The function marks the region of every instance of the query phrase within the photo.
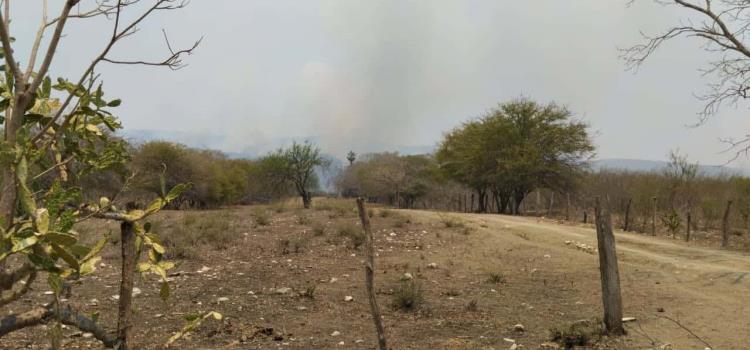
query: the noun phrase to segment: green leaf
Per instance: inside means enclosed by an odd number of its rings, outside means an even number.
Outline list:
[[[66,233],[50,233],[44,236],[45,240],[54,244],[62,246],[67,247],[74,245],[78,240],[76,236]]]
[[[11,250],[11,252],[16,253],[23,250],[28,248],[36,244],[39,240],[40,239],[36,236],[30,236],[19,241],[14,244]]]
[[[49,98],[51,94],[51,80],[49,76],[47,76],[43,81],[41,89],[42,89],[42,95],[41,97],[45,98]]]
[[[157,252],[157,253],[161,255],[165,254],[165,248],[161,245],[157,243],[153,242],[151,244],[153,250]]]
[[[81,264],[79,270],[81,275],[86,275],[91,273],[95,271],[96,269],[96,264],[101,258],[97,256],[90,259]]]
[[[61,258],[73,268],[77,270],[79,270],[80,266],[78,260],[69,252],[63,248],[57,245],[52,244],[52,247],[56,254]]]
[[[93,258],[101,252],[109,240],[108,236],[106,236],[97,242],[95,246],[91,248],[87,254],[80,260],[84,261],[87,261]]]
[[[50,273],[48,276],[48,283],[54,292],[55,294],[59,294],[62,292],[63,286],[63,281],[58,274]]]
[[[40,208],[36,210],[35,215],[34,222],[37,232],[42,233],[40,234],[45,234],[49,231],[50,217],[48,210],[45,208]]]
[[[172,188],[169,192],[164,198],[166,202],[170,202],[178,197],[184,192],[193,186],[190,182],[185,184],[179,184]]]
[[[150,203],[145,212],[145,215],[150,215],[157,212],[163,208],[166,203],[164,199],[160,198],[156,199]]]
[[[116,99],[114,100],[113,100],[108,103],[107,104],[108,107],[116,107],[120,106],[122,101],[120,99]]]
[[[142,262],[138,264],[136,270],[138,271],[136,272],[142,273],[151,269],[152,266],[153,265],[147,262]]]

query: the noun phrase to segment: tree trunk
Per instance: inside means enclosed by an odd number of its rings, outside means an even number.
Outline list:
[[[620,286],[619,272],[616,253],[615,238],[612,231],[611,216],[608,200],[600,201],[598,197],[596,201],[595,216],[599,255],[602,296],[604,311],[604,323],[606,328],[606,332],[611,335],[621,335],[625,334],[622,322],[622,306]]]
[[[549,202],[548,212],[547,213],[547,217],[552,217],[553,212],[554,198],[554,192],[551,192]]]
[[[514,215],[521,215],[521,210],[520,208],[523,201],[525,197],[525,194],[521,193],[516,193],[518,194],[514,194]]]
[[[121,222],[121,254],[122,258],[121,281],[118,312],[117,335],[120,350],[128,350],[128,338],[131,326],[132,304],[132,296],[136,259],[135,235],[134,224],[129,222]]]
[[[629,222],[630,224],[630,211],[632,203],[632,198],[629,198],[627,203],[626,205],[624,219],[623,229],[625,232],[629,231],[630,227]]]
[[[571,204],[570,197],[570,193],[566,193],[566,205],[565,220],[568,221],[570,220],[570,208]]]
[[[474,193],[471,193],[471,198],[470,211],[473,212],[474,212],[474,204],[475,198],[473,197],[475,197]]]
[[[482,190],[479,190],[477,194],[478,196],[478,211],[482,213],[486,213],[487,212],[486,199],[486,191]]]
[[[727,248],[729,243],[729,233],[730,229],[729,220],[730,212],[732,204],[732,200],[728,200],[723,217],[722,228],[722,237],[721,248]]]
[[[583,215],[583,223],[586,224],[587,224],[588,219],[587,212],[584,208]]]
[[[304,209],[310,209],[311,207],[311,196],[310,192],[304,191],[306,192],[303,192],[301,196],[302,196],[303,204]]]
[[[387,350],[388,348],[383,324],[374,289],[374,254],[373,237],[364,203],[364,198],[357,198],[357,204],[359,215],[365,234],[365,283],[372,316],[376,331],[380,350]]]

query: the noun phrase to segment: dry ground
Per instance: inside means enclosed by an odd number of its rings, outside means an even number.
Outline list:
[[[215,310],[225,315],[224,322],[208,321],[172,348],[186,349],[374,349],[376,342],[363,286],[362,254],[341,231],[358,232],[353,201],[318,201],[316,210],[276,207],[241,207],[199,212],[165,212],[155,219],[157,232],[162,232],[178,265],[172,272],[172,296],[166,304],[159,299],[157,279],[149,275],[136,283],[142,293],[135,298],[135,343],[139,349],[156,349],[185,324],[185,315]],[[520,217],[374,209],[372,218],[378,255],[376,263],[376,285],[390,344],[393,349],[509,349],[508,337],[527,349],[536,349],[549,340],[549,328],[564,326],[583,319],[593,320],[602,313],[596,253],[576,248],[578,243],[596,246],[593,228]],[[690,246],[671,240],[617,232],[625,314],[639,320],[628,324],[628,337],[602,340],[597,347],[612,349],[653,349],[662,344],[672,344],[672,349],[703,349],[707,346],[664,316],[678,321],[716,349],[750,349],[748,321],[750,258],[747,254]],[[76,287],[72,302],[88,313],[99,313],[101,322],[112,329],[116,304],[119,247],[114,243],[106,249],[101,267]],[[413,311],[398,310],[391,305],[404,273],[410,273],[423,289],[424,305]],[[45,328],[39,327],[0,338],[0,349],[46,349]],[[72,329],[66,329],[65,349],[97,349],[101,346]],[[46,302],[46,286],[39,281],[29,297],[11,307],[15,312]],[[101,225],[114,229],[114,224],[95,222],[80,228],[85,233],[106,232]],[[524,324],[525,332],[514,331],[515,324]]]

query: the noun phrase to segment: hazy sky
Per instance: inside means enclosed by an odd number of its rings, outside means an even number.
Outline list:
[[[672,41],[635,74],[626,70],[617,50],[640,41],[640,30],[651,34],[679,21],[684,13],[676,8],[665,8],[643,0],[628,8],[625,0],[489,0],[485,1],[433,0],[312,1],[193,0],[188,9],[159,13],[117,49],[114,58],[162,58],[165,52],[161,29],[166,29],[175,45],[187,46],[201,36],[205,38],[195,54],[184,59],[190,65],[176,73],[167,69],[102,65],[106,94],[125,100],[118,112],[127,129],[173,130],[195,137],[196,143],[231,151],[265,151],[290,138],[315,138],[326,151],[341,156],[351,148],[358,152],[393,149],[402,146],[430,146],[438,143],[442,133],[506,100],[521,96],[564,104],[591,124],[600,158],[664,159],[669,150],[678,148],[703,164],[721,163],[729,158],[718,138],[741,137],[749,130],[748,105],[725,109],[701,128],[689,128],[703,104],[693,96],[704,91],[706,82],[698,70],[710,58],[695,40]],[[110,34],[110,22],[76,20],[67,31],[51,73],[76,78]],[[18,38],[18,54],[25,55],[38,18],[37,0],[14,0],[12,33]],[[83,9],[93,1],[83,0]]]

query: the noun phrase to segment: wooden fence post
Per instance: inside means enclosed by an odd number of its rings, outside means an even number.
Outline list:
[[[602,293],[602,298],[604,310],[604,321],[607,333],[611,335],[620,335],[625,334],[622,322],[622,303],[621,298],[619,272],[616,253],[615,238],[612,231],[611,216],[608,199],[600,200],[597,196],[595,211],[595,216],[597,237],[599,256]]]
[[[729,230],[730,232],[729,224],[729,219],[731,207],[733,202],[732,200],[728,200],[723,217],[722,228],[722,237],[721,248],[728,248],[729,238]]]
[[[624,219],[623,230],[627,232],[631,228],[629,227],[630,215],[630,211],[632,203],[632,198],[629,198],[627,204],[626,203],[625,214]]]
[[[652,228],[651,232],[654,237],[656,234],[656,222],[657,202],[657,197],[652,197]]]
[[[692,221],[691,209],[689,208],[688,208],[686,216],[686,236],[685,238],[686,242],[689,242],[690,240],[691,229]]]
[[[132,304],[132,295],[136,262],[136,249],[135,244],[136,238],[134,226],[132,222],[123,221],[121,224],[121,254],[122,258],[121,281],[118,310],[117,337],[118,349],[123,350],[128,350],[128,339],[131,326]]]
[[[383,324],[374,290],[374,251],[373,238],[369,220],[365,208],[364,199],[360,197],[356,200],[360,219],[365,235],[365,252],[366,256],[365,263],[365,283],[372,315],[376,330],[380,350],[387,350],[387,343]]]

